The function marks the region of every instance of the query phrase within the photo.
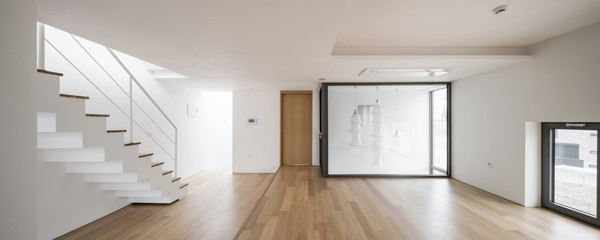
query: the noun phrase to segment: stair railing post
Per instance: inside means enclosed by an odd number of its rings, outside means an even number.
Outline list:
[[[133,81],[132,77],[130,77],[129,82],[129,88],[130,112],[129,116],[130,122],[130,142],[133,142],[133,94],[132,96],[133,91],[132,86],[133,88]]]
[[[178,142],[178,130],[175,126],[175,140],[174,161],[174,175],[176,179],[178,177],[177,162],[178,158],[177,154]]]

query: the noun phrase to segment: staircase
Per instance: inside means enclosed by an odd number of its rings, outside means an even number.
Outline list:
[[[186,196],[188,184],[179,182],[181,178],[172,178],[173,170],[163,170],[164,162],[152,161],[153,153],[139,153],[140,142],[134,142],[124,143],[124,134],[128,130],[106,130],[106,122],[109,115],[93,113],[85,113],[85,102],[90,97],[59,93],[59,81],[62,74],[39,69],[37,77],[37,114],[38,158],[48,163],[65,164],[66,173],[84,174],[87,182],[100,184],[102,190],[114,191],[116,197],[128,198],[129,203],[148,203],[169,204]]]

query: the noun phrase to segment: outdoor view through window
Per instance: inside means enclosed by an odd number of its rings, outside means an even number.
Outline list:
[[[597,211],[596,207],[597,197],[597,137],[598,131],[594,130],[575,130],[557,129],[554,134],[555,138],[554,157],[555,155],[554,178],[554,202],[595,216]]]

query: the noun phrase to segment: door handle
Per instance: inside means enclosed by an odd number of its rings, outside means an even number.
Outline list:
[[[319,139],[322,139],[323,138],[323,134],[324,133],[320,132],[318,134]]]

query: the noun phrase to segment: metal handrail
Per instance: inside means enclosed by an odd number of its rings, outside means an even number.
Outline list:
[[[113,50],[106,47],[106,48],[111,54],[115,59],[127,73],[130,77],[130,81],[131,81],[135,82],[136,84],[139,88],[148,98],[155,106],[170,124],[171,124],[175,131],[175,136],[174,145],[175,143],[174,155],[173,160],[174,158],[174,176],[177,177],[177,140],[178,130],[176,126],[171,120],[159,106],[156,102],[150,95],[141,85],[138,81],[129,70],[122,62],[119,57],[115,54]],[[132,94],[129,99],[133,99]],[[131,86],[131,82],[130,82],[130,86]],[[131,119],[133,118],[132,116]]]
[[[138,86],[142,91],[157,108],[161,113],[176,130],[177,128],[176,126],[170,119],[158,105],[155,101],[147,92],[128,69],[116,55],[112,49],[107,48],[107,49],[115,59],[128,74],[130,77]]]
[[[129,97],[130,99],[152,122],[172,143],[175,143],[173,139],[152,119],[146,111],[144,111],[142,107],[133,99],[132,94],[132,87],[130,82],[130,93],[127,93],[116,80],[96,59],[96,58],[91,55],[87,49],[76,39],[74,35],[70,34],[71,36],[86,53],[107,75],[122,91],[125,95]],[[172,123],[167,116],[162,113],[162,110],[155,103],[155,105],[161,112],[166,119],[172,124]],[[112,52],[108,47],[107,49],[108,51],[112,53]],[[116,58],[115,54],[112,56]],[[123,64],[121,66],[124,68]],[[131,82],[131,78],[130,76],[130,80]]]
[[[133,75],[111,49],[106,48],[125,71],[126,71],[130,78],[130,91],[129,95],[116,81],[99,63],[75,37],[71,34],[72,37],[93,60],[113,81],[129,98],[130,102],[130,113],[129,115],[110,98],[88,77],[59,50],[48,39],[44,38],[44,41],[48,43],[53,48],[93,86],[120,111],[130,119],[130,141],[133,142],[133,123],[143,130],[144,133],[171,158],[174,160],[174,176],[177,177],[177,149],[178,145],[177,141],[178,131],[177,127],[159,106],[156,102],[141,85]],[[141,107],[133,98],[132,85],[133,81],[154,105],[171,125],[174,128],[175,132],[174,136],[175,140],[171,139],[162,129]],[[160,144],[151,136],[148,133],[138,122],[133,119],[133,103],[135,103],[140,110],[149,118],[174,145],[174,154],[172,155]]]

